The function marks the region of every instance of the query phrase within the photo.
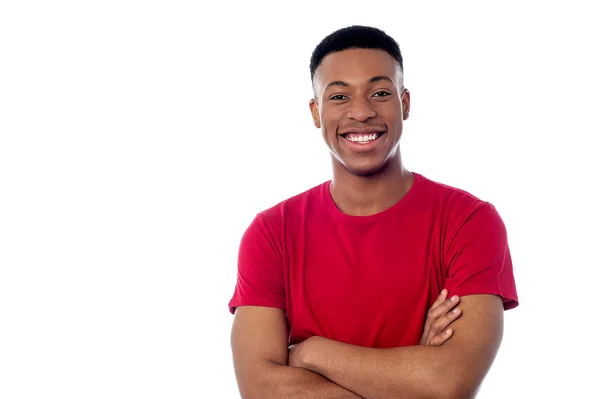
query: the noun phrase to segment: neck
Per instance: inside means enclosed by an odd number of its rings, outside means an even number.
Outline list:
[[[383,211],[391,207],[401,200],[413,184],[413,175],[403,167],[400,156],[390,159],[386,165],[374,175],[368,176],[362,176],[351,173],[345,166],[334,160],[334,170],[333,177],[330,187],[330,192],[333,200],[340,211],[346,214],[356,216],[369,216]]]

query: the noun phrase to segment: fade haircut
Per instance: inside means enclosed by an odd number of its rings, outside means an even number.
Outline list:
[[[332,53],[350,49],[378,49],[386,52],[395,59],[400,69],[403,74],[403,60],[399,46],[397,42],[383,31],[379,29],[366,26],[355,25],[340,29],[328,35],[317,45],[312,54],[310,61],[310,65],[311,81],[314,87],[314,77],[317,69],[325,57]]]

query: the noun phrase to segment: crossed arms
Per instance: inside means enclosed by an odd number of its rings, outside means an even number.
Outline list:
[[[321,337],[312,337],[288,350],[288,332],[284,310],[262,307],[241,307],[237,309],[232,330],[232,348],[237,381],[243,399],[275,398],[308,399],[330,398],[334,399],[425,398],[464,399],[473,398],[493,362],[502,339],[503,327],[503,303],[500,297],[493,295],[471,295],[460,298],[461,317],[451,321],[453,326],[452,337],[435,335],[442,343],[438,345],[428,345],[424,341],[421,345],[384,349],[365,348],[334,341]]]

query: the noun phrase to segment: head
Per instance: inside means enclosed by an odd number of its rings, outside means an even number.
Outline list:
[[[315,126],[320,129],[333,157],[335,170],[346,170],[356,175],[369,176],[376,174],[392,164],[400,165],[399,143],[403,127],[403,121],[407,119],[410,107],[410,93],[403,86],[403,62],[400,50],[396,41],[379,29],[360,26],[351,26],[334,32],[322,40],[312,54],[310,66],[314,95],[310,102],[310,108]]]

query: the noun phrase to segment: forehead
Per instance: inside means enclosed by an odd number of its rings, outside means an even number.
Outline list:
[[[352,84],[360,84],[366,82],[374,76],[386,76],[398,83],[399,73],[399,67],[395,59],[385,51],[374,49],[349,49],[329,54],[324,58],[317,70],[314,78],[316,86],[325,87],[330,81],[343,81]]]

